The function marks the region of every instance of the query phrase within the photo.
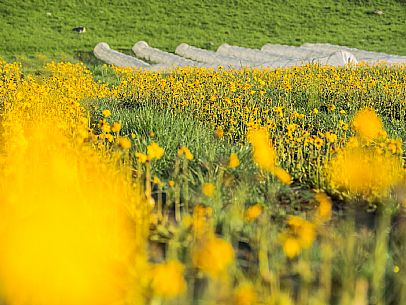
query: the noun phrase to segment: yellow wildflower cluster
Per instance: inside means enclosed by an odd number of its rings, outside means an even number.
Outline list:
[[[263,208],[261,204],[257,203],[256,203],[247,208],[245,212],[245,217],[249,222],[253,221],[259,217],[262,213],[263,212]]]
[[[1,130],[2,148],[0,158],[0,213],[3,217],[0,232],[0,275],[1,299],[9,304],[110,304],[120,302],[130,294],[138,301],[142,298],[141,288],[129,288],[128,283],[132,282],[137,287],[141,287],[141,280],[134,278],[130,271],[133,267],[140,271],[148,264],[143,250],[145,244],[148,221],[140,215],[148,215],[148,210],[143,198],[128,178],[131,168],[116,166],[118,159],[107,147],[93,142],[94,133],[90,130],[86,112],[79,102],[83,99],[108,97],[111,93],[108,88],[93,81],[89,72],[82,65],[62,64],[49,64],[50,76],[38,82],[29,76],[23,78],[18,66],[0,63],[0,76]],[[135,225],[136,231],[128,229],[130,225]],[[134,261],[138,262],[139,266],[134,267]]]
[[[395,248],[390,267],[394,274],[387,274],[386,252],[381,258],[382,245],[390,246],[385,229],[376,228],[376,242],[369,242],[369,229],[341,231],[328,223],[333,216],[333,202],[323,191],[317,191],[312,201],[318,204],[313,211],[296,210],[296,202],[285,204],[283,190],[293,199],[298,193],[297,188],[275,186],[270,179],[255,185],[268,171],[284,184],[290,185],[294,177],[297,184],[309,184],[320,189],[376,200],[388,197],[392,190],[403,202],[405,197],[398,185],[404,185],[403,141],[389,138],[378,115],[372,107],[388,101],[396,105],[399,114],[377,106],[381,115],[401,121],[404,114],[405,67],[343,69],[311,66],[272,70],[237,70],[182,68],[166,73],[113,68],[120,77],[118,85],[107,86],[96,82],[82,65],[49,64],[50,76],[38,81],[21,74],[18,64],[0,64],[0,128],[2,143],[0,154],[0,215],[4,215],[0,229],[0,274],[1,298],[8,304],[151,304],[172,303],[187,304],[195,302],[244,305],[255,304],[330,304],[332,283],[342,283],[343,298],[339,302],[356,303],[351,290],[360,279],[355,275],[345,278],[355,267],[357,257],[375,248],[375,254],[367,258],[367,265],[382,266],[382,274],[365,269],[367,281],[372,283],[371,294],[379,296],[378,286],[388,275],[398,285],[403,263]],[[231,142],[236,153],[220,157],[221,163],[212,165],[196,159],[185,145],[174,151],[174,169],[167,178],[153,163],[170,151],[170,147],[160,147],[155,131],[145,130],[150,138],[145,149],[129,154],[131,148],[145,147],[142,137],[133,133],[125,135],[126,122],[117,121],[112,110],[101,108],[95,115],[96,123],[91,125],[82,101],[111,97],[151,104],[153,109],[186,112],[209,125],[213,141],[222,145]],[[234,170],[245,162],[243,150],[247,141],[251,143],[254,162],[264,171],[243,177],[248,166]],[[343,275],[332,272],[332,262],[341,261],[342,252],[348,254]],[[356,100],[370,106],[351,117],[361,105]],[[379,92],[381,99],[376,99],[372,92]],[[191,295],[198,295],[199,300],[191,299]],[[300,281],[292,281],[298,274]]]
[[[210,197],[212,197],[214,195],[215,189],[215,185],[212,183],[204,183],[202,186],[202,192],[205,196]]]
[[[182,146],[178,151],[178,156],[186,156],[184,157],[188,160],[193,160],[193,155],[190,151],[186,146]]]
[[[360,137],[362,139],[368,142],[377,138],[386,135],[383,128],[383,124],[381,120],[373,110],[367,108],[358,112],[354,118],[352,124],[354,129]]]
[[[277,165],[277,161],[275,149],[269,139],[267,130],[262,128],[257,130],[251,130],[248,134],[248,141],[252,144],[253,148],[253,158],[259,167],[271,173],[277,177],[282,183],[287,184],[291,184],[292,180],[291,176],[283,169]]]
[[[283,245],[283,249],[286,255],[291,258],[296,256],[304,249],[309,249],[316,237],[316,232],[314,224],[300,217],[296,216],[290,216],[287,221],[287,223],[289,226],[289,230],[282,235]]]
[[[401,182],[404,178],[403,162],[399,155],[402,151],[399,140],[388,139],[381,120],[372,109],[363,109],[357,113],[353,120],[352,124],[356,132],[356,137],[351,138],[343,149],[339,150],[329,163],[326,171],[330,178],[330,182],[333,189],[343,189],[347,191],[350,196],[360,196],[372,200],[388,196],[391,188]]]
[[[240,161],[236,153],[232,153],[229,158],[228,167],[232,169],[233,169],[239,166],[240,165]]]
[[[159,160],[164,154],[164,149],[157,144],[156,142],[153,142],[147,146],[147,153],[137,152],[135,154],[135,158],[136,156],[138,162],[141,163],[146,163],[144,162],[155,160],[153,159]]]
[[[331,219],[332,215],[332,201],[324,192],[319,192],[314,196],[319,205],[313,216],[313,221],[309,221],[297,216],[289,216],[287,220],[288,227],[287,230],[282,233],[280,237],[283,245],[283,250],[286,256],[290,258],[293,258],[299,255],[302,251],[311,247],[316,237],[318,228]]]
[[[186,287],[186,283],[183,274],[184,270],[184,266],[178,261],[169,261],[165,263],[158,264],[152,267],[151,274],[151,287],[155,295],[166,298],[171,298],[175,297],[184,292]]]
[[[218,70],[195,68],[179,68],[169,73],[136,71],[124,68],[114,68],[121,81],[114,91],[124,98],[135,99],[139,103],[151,104],[154,108],[190,114],[196,119],[212,126],[215,138],[223,138],[233,143],[239,142],[245,143],[250,130],[267,129],[272,136],[273,149],[284,169],[274,170],[274,174],[285,183],[290,183],[290,176],[301,182],[314,186],[326,186],[327,182],[324,175],[320,173],[321,169],[339,149],[345,146],[351,134],[350,125],[360,134],[367,138],[382,129],[380,120],[368,111],[361,113],[351,124],[351,117],[363,103],[380,110],[380,114],[390,119],[402,119],[406,113],[404,98],[406,87],[405,66],[381,67],[366,67],[361,65],[350,69],[321,66],[307,65],[302,67],[272,70],[264,69]],[[255,155],[264,168],[273,168],[272,148],[266,153],[264,143]],[[387,143],[383,150],[395,151],[402,148],[393,143]],[[377,130],[373,131],[369,125],[374,125]],[[397,109],[396,113],[389,109]]]
[[[206,274],[213,278],[218,278],[221,274],[225,272],[228,266],[233,262],[234,258],[234,251],[232,247],[228,242],[223,239],[210,235],[208,238],[202,239],[193,251],[192,256],[192,260],[194,265]]]

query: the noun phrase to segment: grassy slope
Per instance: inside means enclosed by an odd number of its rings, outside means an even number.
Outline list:
[[[104,41],[110,44],[113,48],[129,50],[135,41],[144,40],[152,45],[172,52],[180,42],[185,42],[201,47],[214,49],[224,42],[249,47],[258,47],[268,42],[298,45],[305,42],[330,42],[365,49],[406,55],[406,5],[404,0],[313,0],[235,1],[207,1],[203,3],[199,0],[178,1],[158,0],[143,1],[127,0],[74,0],[66,1],[48,0],[1,0],[0,5],[0,56],[6,59],[40,63],[48,58],[66,59],[71,60],[77,58],[89,61],[91,52],[97,42]],[[70,29],[80,25],[84,26],[89,30],[83,34],[74,33]],[[368,13],[378,8],[384,12],[383,17]]]

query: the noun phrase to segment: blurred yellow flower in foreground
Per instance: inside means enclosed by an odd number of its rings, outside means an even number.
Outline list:
[[[208,197],[212,197],[213,196],[215,191],[215,187],[213,183],[204,183],[202,186],[202,191],[204,195]]]
[[[263,210],[262,205],[258,203],[257,203],[253,205],[252,205],[246,209],[245,214],[245,218],[250,222],[256,219],[262,214]]]
[[[315,218],[317,223],[323,223],[330,220],[332,213],[332,203],[330,198],[324,193],[320,192],[315,195],[315,199],[318,201],[319,205],[318,209],[317,209]]]
[[[3,219],[0,228],[0,284],[3,298],[11,305],[29,304],[52,305],[50,304],[70,305],[74,304],[97,305],[120,303],[125,297],[129,282],[133,282],[129,269],[136,254],[134,244],[141,246],[144,242],[131,233],[127,207],[137,206],[136,215],[143,210],[144,203],[124,174],[111,163],[107,154],[103,155],[78,142],[76,138],[68,136],[69,128],[60,127],[59,121],[49,117],[41,117],[40,124],[36,121],[38,114],[33,121],[15,116],[22,111],[3,116],[4,123],[9,119],[24,132],[20,138],[7,138],[0,164],[1,168],[11,167],[13,171],[5,170],[0,171],[0,190],[1,196],[0,215],[7,215],[7,219]],[[53,99],[50,107],[61,107]],[[140,220],[134,220],[139,230]],[[61,110],[60,119],[66,114]],[[46,98],[42,96],[41,104]]]
[[[286,256],[290,258],[291,258],[295,257],[299,255],[301,251],[301,247],[299,241],[295,238],[287,237],[283,243],[283,250]]]
[[[302,248],[306,249],[310,248],[310,247],[315,239],[316,235],[315,228],[314,224],[300,217],[296,216],[290,216],[287,222],[290,227],[292,232],[297,238]]]
[[[328,166],[327,170],[332,187],[339,189],[346,189],[350,194],[355,196],[360,195],[369,199],[384,197],[389,195],[390,188],[401,181],[403,177],[402,163],[401,158],[391,155],[382,155],[377,153],[375,149],[368,149],[360,147],[351,148],[347,147],[340,151],[331,161]]]
[[[167,298],[172,298],[177,296],[184,292],[186,288],[186,284],[183,273],[184,273],[184,266],[180,262],[176,261],[169,261],[164,263],[158,264],[152,267],[151,287],[155,295]]]
[[[195,237],[199,238],[205,235],[206,234],[210,233],[211,229],[211,222],[210,220],[212,216],[213,211],[212,208],[203,206],[203,205],[198,204],[194,207],[193,212],[193,216],[192,221],[193,229]]]
[[[148,160],[159,159],[164,155],[164,149],[157,144],[156,142],[152,142],[151,144],[147,146],[147,152]]]
[[[267,130],[263,128],[255,130],[249,131],[247,137],[249,141],[253,147],[253,158],[259,167],[269,172],[273,172],[276,166],[276,153],[272,144],[269,139]]]
[[[282,168],[278,167],[276,169],[275,167],[274,175],[284,184],[288,185],[292,183],[292,178],[288,172]]]
[[[268,136],[268,132],[264,127],[259,129],[254,129],[249,131],[247,135],[248,140],[251,144],[253,148],[253,158],[257,165],[264,170],[270,172],[279,179],[282,183],[287,184],[292,184],[292,178],[287,171],[278,166],[277,161],[276,152]]]
[[[242,283],[235,289],[234,294],[234,303],[232,304],[239,305],[252,305],[256,303],[256,299],[257,299],[255,290],[254,286],[250,283]]]
[[[121,163],[122,156],[114,145],[104,145],[104,139],[111,142],[110,126],[104,119],[112,113],[104,110],[100,126],[104,125],[104,134],[100,138],[90,133],[87,112],[79,102],[85,98],[94,100],[111,96],[111,90],[104,85],[94,82],[91,74],[81,65],[52,63],[46,66],[52,76],[41,78],[40,82],[29,76],[23,78],[13,77],[11,84],[23,94],[22,98],[29,100],[29,105],[18,101],[9,88],[4,89],[6,79],[0,63],[0,93],[1,113],[0,128],[2,143],[0,162],[0,215],[8,217],[2,217],[0,228],[0,273],[1,301],[10,305],[34,304],[39,305],[95,305],[122,304],[130,298],[134,304],[142,304],[144,295],[142,279],[135,275],[142,274],[148,266],[145,250],[147,235],[149,209],[141,192],[131,179],[131,168]]]
[[[284,252],[287,257],[291,258],[295,257],[300,254],[302,250],[310,248],[314,241],[316,237],[316,229],[314,224],[298,216],[288,216],[287,223],[289,226],[286,231],[281,234],[281,240],[283,247]]]
[[[367,141],[373,140],[384,134],[383,124],[381,119],[377,115],[374,110],[369,108],[364,109],[359,111],[355,116],[352,122],[352,125],[354,129],[361,138]]]
[[[192,257],[192,261],[195,267],[199,268],[202,271],[211,277],[216,278],[220,276],[234,260],[234,251],[230,243],[222,239],[218,238],[214,236],[211,236],[206,239],[202,240],[200,244],[193,250]]]

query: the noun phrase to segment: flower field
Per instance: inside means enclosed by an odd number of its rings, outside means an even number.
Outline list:
[[[355,66],[339,68],[310,65],[288,69],[226,69],[186,68],[154,72],[105,66],[92,72],[80,64],[52,63],[46,66],[46,77],[23,74],[19,65],[0,62],[0,135],[2,143],[0,155],[0,303],[9,304],[136,304],[339,305],[402,305],[406,297],[406,172],[405,168],[406,112],[406,66]]]

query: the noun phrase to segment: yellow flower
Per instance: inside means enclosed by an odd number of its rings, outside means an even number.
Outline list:
[[[295,238],[287,237],[283,244],[283,250],[286,256],[290,258],[291,258],[295,257],[299,255],[301,251],[301,247],[299,241]]]
[[[106,118],[110,116],[111,116],[111,111],[107,109],[106,109],[102,111],[102,115]]]
[[[224,134],[224,132],[222,128],[221,127],[217,127],[215,131],[215,136],[220,139],[221,138],[223,138]]]
[[[261,204],[257,203],[253,205],[252,205],[246,209],[245,214],[245,218],[250,222],[258,218],[262,213],[263,209]]]
[[[267,131],[264,129],[257,129],[249,131],[247,137],[249,141],[253,147],[253,158],[259,167],[265,170],[272,172],[274,171],[276,164],[276,153],[272,144],[269,139]]]
[[[337,107],[333,104],[329,104],[327,107],[329,111],[334,111],[336,108]]]
[[[212,197],[214,193],[215,189],[215,188],[214,184],[210,183],[204,183],[202,187],[202,191],[204,195],[208,197]]]
[[[302,249],[308,249],[312,244],[315,239],[316,235],[315,226],[310,222],[300,217],[296,216],[289,216],[288,220],[287,222],[290,227],[292,236],[296,237]]]
[[[183,293],[186,288],[186,284],[183,273],[184,273],[184,266],[180,262],[176,261],[168,261],[168,262],[155,265],[152,269],[151,287],[155,295],[160,296],[166,298],[173,298]]]
[[[278,167],[274,169],[274,175],[284,184],[288,185],[292,183],[293,182],[292,178],[288,172],[282,168]]]
[[[193,212],[193,229],[195,236],[195,237],[199,238],[206,235],[206,234],[210,233],[211,225],[210,220],[212,216],[213,211],[210,207],[206,207],[200,204],[198,204],[194,207]]]
[[[121,123],[117,122],[114,122],[112,126],[111,127],[111,131],[114,132],[119,132],[121,129]]]
[[[173,188],[175,186],[175,182],[172,180],[171,179],[168,183],[169,187]]]
[[[146,162],[148,158],[146,154],[140,152],[136,152],[135,155],[137,159],[138,162],[140,163],[144,163]]]
[[[312,111],[313,114],[318,114],[319,112],[320,111],[316,108],[315,107]]]
[[[324,142],[321,138],[317,137],[315,137],[313,142],[314,146],[318,149],[322,149],[320,148],[322,147]]]
[[[101,120],[99,123],[101,130],[105,133],[109,133],[111,130],[110,124],[105,120]]]
[[[315,195],[315,199],[319,202],[319,206],[316,213],[316,219],[317,223],[323,223],[330,220],[332,213],[332,203],[330,198],[324,193],[320,192]]]
[[[403,152],[402,147],[402,140],[400,139],[390,139],[387,141],[387,145],[389,150],[392,154],[401,154]]]
[[[339,121],[341,122],[338,124],[340,124],[340,128],[345,131],[349,130],[348,129],[348,124],[343,121]]]
[[[277,106],[273,108],[273,112],[277,114],[278,114],[279,117],[283,117],[283,108],[279,106]]]
[[[329,179],[332,187],[344,189],[354,196],[361,195],[367,199],[385,197],[389,195],[390,188],[398,183],[404,175],[402,169],[402,161],[400,157],[392,155],[384,155],[378,154],[379,146],[373,150],[351,145],[347,145],[347,147],[341,150],[330,162],[327,167],[327,171],[329,175]]]
[[[161,184],[161,180],[156,176],[154,176],[153,181],[154,184]]]
[[[229,158],[229,162],[228,167],[233,169],[239,166],[240,162],[238,157],[237,154],[233,153],[232,153]]]
[[[369,108],[364,109],[359,111],[355,116],[352,122],[352,125],[354,129],[360,137],[368,142],[377,138],[382,135],[384,131],[382,122],[375,112],[375,111]]]
[[[329,132],[326,132],[325,134],[325,138],[331,143],[333,143],[337,141],[337,135],[333,133]]]
[[[211,277],[216,278],[220,276],[234,260],[234,251],[231,245],[226,241],[217,237],[211,236],[201,242],[192,252],[192,259],[193,265]]]
[[[243,283],[236,288],[234,292],[234,303],[232,304],[239,305],[254,305],[256,302],[256,294],[255,289],[253,285],[249,283]]]
[[[149,160],[157,159],[157,160],[161,158],[164,154],[164,149],[160,147],[157,143],[153,142],[151,144],[147,146],[147,155]]]
[[[103,134],[99,135],[100,140],[101,139],[105,139],[109,142],[112,143],[114,139],[113,135],[109,134]]]
[[[189,160],[193,160],[194,156],[193,155],[187,147],[183,146],[178,150],[178,156],[183,156],[183,155]]]
[[[154,131],[150,131],[149,134],[150,137],[153,138],[156,136],[155,132]]]
[[[124,137],[118,137],[117,139],[117,143],[122,149],[127,150],[130,148],[131,148],[131,142],[128,138]]]

